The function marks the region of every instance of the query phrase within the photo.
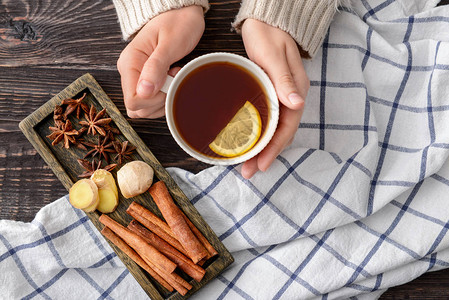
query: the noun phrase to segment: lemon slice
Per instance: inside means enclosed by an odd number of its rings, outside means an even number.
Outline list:
[[[215,139],[209,146],[212,151],[224,157],[233,157],[241,155],[251,149],[257,142],[261,134],[262,124],[260,114],[254,105],[247,101],[234,116],[224,129],[222,129]]]

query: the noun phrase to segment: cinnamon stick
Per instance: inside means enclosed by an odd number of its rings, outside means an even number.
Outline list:
[[[198,263],[202,259],[208,255],[208,252],[192,231],[186,222],[180,209],[173,201],[165,184],[163,181],[157,181],[149,190],[150,194],[158,207],[167,223],[170,227],[173,233],[194,263]]]
[[[189,227],[198,239],[203,245],[205,247],[209,254],[206,258],[206,260],[219,254],[218,253],[216,250],[209,242],[204,236],[198,229],[188,218],[184,213],[184,218]]]
[[[136,221],[137,220],[132,220],[127,227],[129,229],[139,235],[144,239],[151,245],[165,255],[171,260],[178,265],[178,267],[182,270],[188,275],[194,279],[198,282],[200,282],[204,276],[206,271],[202,268],[194,263],[187,257],[178,251],[165,241],[155,234],[147,229]]]
[[[158,282],[166,289],[171,292],[173,291],[173,287],[165,280],[159,275],[144,261],[140,255],[136,253],[133,249],[111,230],[107,227],[104,227],[101,233],[122,251],[130,258],[146,271]]]
[[[180,252],[188,256],[186,251],[179,242],[168,225],[168,224],[163,221],[150,211],[142,206],[133,201],[126,211],[126,212],[140,223],[160,237]]]
[[[178,275],[175,273],[170,273],[172,274],[167,273],[160,269],[151,262],[144,257],[142,255],[142,257],[147,264],[154,269],[156,273],[157,273],[167,281],[171,286],[183,296],[192,288],[192,286]]]
[[[202,267],[208,259],[207,255],[206,257],[200,260],[197,264],[198,265]]]
[[[152,246],[145,242],[140,236],[124,227],[120,224],[115,221],[108,216],[104,214],[100,216],[99,221],[103,224],[108,227],[121,238],[139,254],[143,258],[154,263],[158,268],[168,273],[172,273],[176,269],[176,264],[171,261]]]

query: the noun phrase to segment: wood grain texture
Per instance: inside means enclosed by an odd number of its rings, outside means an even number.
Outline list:
[[[41,1],[8,0],[0,2],[0,10],[1,14],[0,21],[0,66],[43,66],[62,67],[77,66],[76,68],[114,69],[115,59],[120,53],[120,30],[117,25],[117,20],[112,2],[107,0],[97,1],[67,1],[61,0]]]
[[[85,94],[84,102],[95,107],[97,111],[105,109],[107,114],[112,120],[110,125],[119,129],[121,134],[114,137],[121,141],[127,140],[136,147],[136,153],[131,155],[131,160],[142,160],[153,168],[155,175],[155,180],[161,180],[165,183],[174,201],[190,220],[202,233],[218,252],[218,256],[206,262],[206,274],[200,282],[189,280],[193,287],[184,297],[177,292],[170,293],[155,281],[134,262],[129,259],[121,250],[112,243],[108,242],[128,268],[134,277],[152,299],[186,299],[220,273],[233,262],[233,258],[215,234],[172,178],[129,124],[117,108],[90,74],[85,74],[79,78],[20,122],[19,126],[27,138],[44,160],[50,167],[67,190],[78,180],[78,175],[84,171],[77,162],[77,158],[83,158],[87,151],[72,147],[65,149],[61,143],[53,146],[48,136],[51,132],[48,126],[55,126],[53,118],[54,106],[60,104],[62,100],[69,98],[76,99]],[[162,215],[148,192],[128,199],[119,194],[119,204],[114,212],[107,215],[126,227],[132,219],[125,211],[133,201],[146,207],[161,218]],[[104,227],[99,221],[99,211],[86,214],[100,232]],[[69,118],[75,128],[80,128],[77,120],[72,114]],[[84,135],[83,140],[94,142],[99,137]],[[120,165],[110,172],[115,177]]]
[[[439,271],[427,273],[409,283],[392,288],[388,290],[382,295],[380,299],[385,300],[407,299],[422,300],[424,299],[429,300],[436,300],[449,299],[449,272],[447,269]]]
[[[31,221],[41,207],[66,194],[66,190],[40,156],[20,132],[17,123],[59,92],[76,78],[87,72],[93,74],[100,84],[122,113],[125,113],[120,85],[120,78],[115,66],[117,58],[126,44],[121,39],[121,34],[114,8],[111,0],[1,0],[0,5],[0,219]],[[228,51],[244,55],[244,48],[240,37],[230,30],[230,25],[240,5],[240,0],[211,0],[211,9],[206,16],[206,30],[198,46],[188,57],[181,61],[180,65],[193,58],[202,54],[215,51]],[[154,120],[128,120],[138,134],[165,167],[174,166],[197,172],[208,166],[189,158],[176,144],[170,135],[164,119]],[[424,275],[412,282],[389,290],[380,299],[448,299],[449,291],[449,269]],[[444,0],[439,4],[449,4],[449,0]]]

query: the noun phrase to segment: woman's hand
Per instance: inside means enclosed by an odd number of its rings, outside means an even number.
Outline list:
[[[268,75],[273,83],[280,102],[280,111],[278,127],[272,139],[265,149],[255,157],[244,163],[241,170],[242,176],[248,179],[252,177],[257,171],[266,171],[275,159],[282,151],[286,146],[290,145],[298,128],[303,111],[305,100],[310,84],[310,82],[305,72],[300,54],[296,43],[290,35],[282,30],[271,26],[263,22],[253,19],[248,19],[244,21],[242,28],[242,35],[245,48],[249,58],[260,66]]]
[[[124,100],[128,116],[132,118],[156,118],[164,116],[165,94],[159,91],[165,82],[167,74],[174,75],[178,69],[170,69],[170,65],[179,60],[192,51],[200,40],[205,27],[203,9],[199,6],[189,6],[183,8],[165,12],[155,17],[146,24],[122,52],[117,62],[117,67],[121,77]]]

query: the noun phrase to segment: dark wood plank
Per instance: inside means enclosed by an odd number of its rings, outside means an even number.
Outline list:
[[[67,68],[91,70],[116,70],[116,61],[124,45],[121,39],[121,34],[115,10],[111,0],[96,1],[90,0],[71,1],[59,0],[47,0],[38,2],[27,0],[10,0],[0,2],[0,66],[43,66],[55,68]],[[240,4],[240,0],[220,1],[212,2],[213,8],[207,15],[206,22],[206,30],[201,41],[195,51],[183,61],[189,60],[193,57],[213,51],[228,51],[245,55],[244,49],[240,37],[231,31],[231,24]]]
[[[30,221],[41,207],[57,198],[66,194],[66,190],[31,145],[21,133],[18,127],[18,122],[56,94],[76,78],[86,72],[92,73],[123,114],[124,112],[119,77],[115,67],[115,62],[125,45],[121,39],[121,35],[115,12],[110,0],[81,0],[77,1],[49,0],[6,0],[0,2],[0,219]],[[244,55],[244,49],[240,37],[230,30],[230,24],[238,10],[241,0],[213,0],[211,10],[206,16],[206,31],[198,46],[183,62],[201,54],[216,51],[228,51]],[[164,120],[130,120],[132,126],[164,166],[177,166],[196,172],[208,166],[188,158],[170,136]],[[449,282],[449,269],[424,275],[412,282],[390,290],[380,299],[403,299],[407,298],[422,299],[447,299]],[[440,4],[449,4],[449,0],[443,0]]]
[[[121,48],[116,46],[121,44],[120,31],[112,1],[90,1],[86,0],[74,1],[55,0],[49,1],[40,1],[11,0],[0,2],[0,66],[45,66],[62,67],[75,66],[79,68],[113,69],[115,65],[115,59],[119,55]]]
[[[423,300],[421,299],[435,300],[449,299],[449,270],[448,269],[435,272],[427,273],[409,283],[392,288],[388,290],[379,299],[385,300],[408,299]]]

